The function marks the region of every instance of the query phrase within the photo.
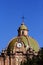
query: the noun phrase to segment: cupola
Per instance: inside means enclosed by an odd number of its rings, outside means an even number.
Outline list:
[[[27,36],[28,34],[28,29],[23,22],[18,29],[18,36],[25,35]]]

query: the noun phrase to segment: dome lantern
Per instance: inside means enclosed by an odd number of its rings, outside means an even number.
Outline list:
[[[28,35],[28,28],[25,26],[24,21],[18,29],[18,36],[23,35]]]

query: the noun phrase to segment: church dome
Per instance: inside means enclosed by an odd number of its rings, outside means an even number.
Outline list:
[[[19,37],[17,37],[11,40],[8,46],[7,50],[9,51],[14,49],[14,45],[17,41],[19,38],[20,38],[20,39],[24,44],[25,46],[29,45],[35,52],[38,52],[39,51],[39,47],[37,42],[36,41],[36,40],[29,36],[21,36]]]
[[[36,52],[38,52],[39,51],[39,47],[37,41],[34,39],[32,37],[28,36],[28,29],[23,22],[20,27],[18,28],[18,36],[16,38],[13,38],[9,43],[8,47],[7,47],[7,51],[10,52],[11,49],[13,51],[13,50],[16,47],[17,48],[18,45],[17,45],[20,42],[21,43],[22,42],[26,49],[27,51],[29,47],[31,48]],[[16,44],[17,46],[14,45]],[[17,43],[17,44],[16,43]],[[21,45],[21,44],[20,44]],[[22,47],[23,47],[23,46]],[[27,48],[28,47],[28,48]]]

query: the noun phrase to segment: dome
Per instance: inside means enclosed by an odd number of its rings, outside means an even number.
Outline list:
[[[12,49],[13,51],[14,47],[14,44],[17,42],[18,38],[20,38],[21,41],[25,43],[24,44],[25,46],[29,45],[35,52],[38,52],[39,51],[39,47],[37,41],[36,43],[36,39],[35,41],[32,37],[28,36],[22,36],[18,37],[17,37],[11,40],[8,46],[7,50],[10,51]]]
[[[25,23],[22,23],[18,30],[28,30],[28,28],[23,24]]]

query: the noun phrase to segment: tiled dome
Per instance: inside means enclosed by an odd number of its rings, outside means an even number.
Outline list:
[[[37,41],[36,43],[36,39],[35,41],[32,37],[28,36],[30,37],[26,36],[21,36],[19,37],[26,47],[28,44],[34,51],[38,52],[39,51],[39,47]],[[7,49],[9,52],[12,48],[13,51],[14,45],[17,41],[18,39],[18,37],[15,38],[11,40],[13,41],[10,41],[10,42]]]

